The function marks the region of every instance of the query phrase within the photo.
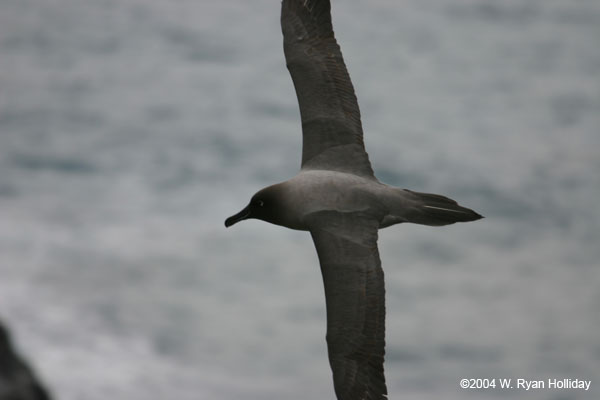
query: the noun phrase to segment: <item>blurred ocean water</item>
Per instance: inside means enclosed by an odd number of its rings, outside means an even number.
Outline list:
[[[225,231],[223,219],[240,209],[258,188],[294,176],[300,164],[301,132],[295,95],[283,58],[278,1],[3,0],[0,9],[0,318],[12,327],[18,343],[57,399],[281,399],[334,398],[326,351],[324,298],[318,262],[309,234],[249,221]],[[387,288],[387,341],[386,372],[391,398],[432,399],[496,398],[559,399],[597,399],[600,395],[600,213],[597,200],[600,196],[600,3],[592,0],[416,1],[333,1],[333,25],[356,89],[363,116],[366,146],[379,179],[409,189],[445,194],[488,217],[476,223],[439,228],[405,225],[380,231],[380,248]],[[591,390],[460,390],[459,378],[592,379]]]

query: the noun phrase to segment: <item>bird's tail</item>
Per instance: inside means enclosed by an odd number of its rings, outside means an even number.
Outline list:
[[[425,193],[415,192],[405,189],[405,191],[414,196],[416,203],[405,216],[406,222],[432,226],[439,226],[451,224],[458,222],[465,222],[477,220],[484,217],[470,209],[460,206],[456,201],[441,195]]]

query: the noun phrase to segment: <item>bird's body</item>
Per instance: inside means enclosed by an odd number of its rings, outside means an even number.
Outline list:
[[[265,188],[256,194],[266,202],[262,207],[271,207],[274,201],[277,206],[277,213],[270,217],[262,218],[263,220],[292,229],[310,231],[310,221],[313,214],[325,211],[333,211],[341,213],[367,213],[378,222],[378,228],[384,228],[401,222],[411,222],[434,226],[446,225],[449,221],[434,218],[433,210],[453,212],[449,218],[468,218],[476,216],[469,210],[459,206],[452,200],[442,196],[419,193],[394,187],[375,180],[344,172],[324,170],[303,170],[291,179]],[[423,196],[433,196],[442,205],[434,206],[432,201],[427,202]]]
[[[286,62],[296,90],[302,122],[303,144],[301,170],[297,175],[287,181],[266,187],[255,194],[246,208],[224,221],[227,227],[245,219],[254,218],[293,229],[310,231],[319,257],[324,284],[327,314],[327,344],[337,400],[385,399],[388,395],[383,371],[385,339],[385,294],[383,274],[377,246],[378,229],[405,222],[436,226],[481,219],[480,215],[444,196],[417,192],[385,185],[376,179],[364,146],[360,114],[353,87],[332,29],[329,0],[283,0],[281,18]]]
[[[279,194],[278,205],[283,215],[293,216],[292,220],[284,218],[270,222],[293,229],[310,231],[309,216],[322,211],[335,210],[339,212],[357,212],[362,210],[377,209],[377,215],[383,218],[383,210],[379,210],[379,205],[374,205],[369,201],[376,192],[384,192],[388,187],[378,182],[370,181],[362,177],[342,172],[322,170],[302,171],[290,180],[266,188],[267,192],[275,190]]]

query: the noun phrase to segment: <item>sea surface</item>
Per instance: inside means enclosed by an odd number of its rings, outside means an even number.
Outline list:
[[[301,131],[294,89],[283,59],[279,0],[1,0],[0,5],[0,320],[10,325],[18,345],[57,400],[335,399],[325,343],[325,305],[318,261],[310,235],[251,220],[226,230],[222,221],[242,208],[258,188],[293,177],[300,165]],[[387,303],[386,374],[391,399],[599,399],[600,389],[600,2],[593,0],[333,0],[333,24],[361,104],[366,146],[378,178],[387,183],[419,191],[446,194],[487,217],[477,222],[436,228],[405,224],[380,231],[379,247],[386,276]],[[591,379],[591,389],[460,389],[460,378]]]

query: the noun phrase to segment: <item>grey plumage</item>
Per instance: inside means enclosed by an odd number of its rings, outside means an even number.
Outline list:
[[[363,134],[358,103],[339,47],[334,36],[331,22],[329,1],[293,1],[283,0],[282,5],[281,18],[286,64],[292,78],[298,99],[301,115],[303,135],[302,169],[325,169],[335,171],[347,172],[375,179],[367,154],[364,149]]]
[[[482,219],[479,214],[444,196],[417,192],[385,185],[376,179],[364,147],[360,113],[353,87],[332,29],[329,0],[283,0],[281,18],[286,62],[296,90],[302,122],[303,142],[301,170],[296,176],[284,182],[264,188],[255,194],[246,208],[224,222],[228,227],[244,219],[255,218],[286,227],[310,232],[319,257],[325,290],[327,317],[327,346],[336,395],[339,400],[383,399],[388,396],[384,374],[385,332],[385,297],[384,278],[377,246],[378,229],[405,222],[436,226]]]
[[[325,290],[327,318],[327,341],[330,364],[333,372],[334,386],[338,399],[347,399],[380,398],[387,393],[383,368],[385,348],[385,292],[383,274],[377,246],[378,221],[367,214],[353,213],[322,212],[313,214],[315,221],[311,223],[311,234],[319,257]]]

